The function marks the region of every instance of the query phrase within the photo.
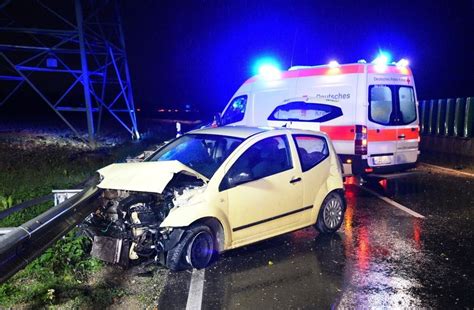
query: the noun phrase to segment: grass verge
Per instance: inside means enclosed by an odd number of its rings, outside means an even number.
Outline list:
[[[102,263],[88,255],[91,243],[86,237],[77,237],[73,230],[25,268],[8,281],[0,286],[0,307],[42,308],[49,307],[83,308],[106,307],[126,293],[118,287],[91,280],[91,276],[102,270]],[[130,142],[110,148],[94,150],[76,149],[70,146],[36,145],[29,148],[21,147],[0,141],[0,211],[22,202],[51,193],[51,189],[60,189],[71,188],[88,177],[98,169],[113,162],[121,161],[128,156],[137,155],[152,144],[161,142],[157,139],[138,143]],[[52,201],[16,213],[0,221],[0,227],[13,227],[32,219],[52,206]]]

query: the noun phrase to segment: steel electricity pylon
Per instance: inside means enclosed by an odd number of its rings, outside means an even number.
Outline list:
[[[0,107],[23,87],[31,87],[41,100],[57,114],[77,136],[81,137],[77,129],[69,119],[71,111],[85,114],[88,131],[88,142],[94,147],[96,136],[99,132],[104,112],[108,112],[135,139],[140,139],[125,47],[124,34],[122,28],[118,0],[77,0],[71,1],[35,0],[25,1],[0,1],[0,83],[5,84],[2,88],[9,89],[7,95],[0,99]]]

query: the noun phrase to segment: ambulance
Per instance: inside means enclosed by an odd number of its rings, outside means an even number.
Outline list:
[[[413,75],[407,60],[403,59],[396,63],[389,63],[380,57],[368,64],[363,59],[356,63],[342,64],[332,61],[327,65],[317,66],[298,66],[282,72],[270,69],[248,79],[236,92],[223,111],[220,121],[221,125],[235,125],[287,127],[326,132],[331,139],[342,163],[346,175],[363,175],[371,173],[386,173],[403,171],[415,166],[419,155],[419,124],[418,105]]]

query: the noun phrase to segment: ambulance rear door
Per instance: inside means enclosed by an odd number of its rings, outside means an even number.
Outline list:
[[[368,77],[368,149],[368,165],[372,167],[379,167],[404,164],[408,164],[416,162],[418,154],[418,119],[416,105],[416,98],[413,80],[412,76],[399,74],[369,74]]]

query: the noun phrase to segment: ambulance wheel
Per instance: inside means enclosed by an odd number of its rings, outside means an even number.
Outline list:
[[[340,192],[331,192],[324,200],[320,209],[315,227],[320,233],[325,234],[331,234],[335,232],[339,229],[342,224],[344,218],[345,206],[344,199]]]

